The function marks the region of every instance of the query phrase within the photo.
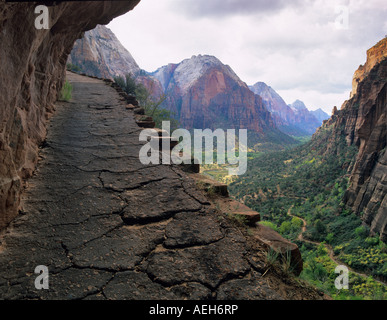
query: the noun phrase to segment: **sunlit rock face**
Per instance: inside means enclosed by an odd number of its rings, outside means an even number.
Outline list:
[[[352,89],[350,97],[353,97],[357,92],[358,85],[365,77],[369,73],[373,67],[387,57],[387,37],[386,37],[380,41],[374,46],[367,51],[367,59],[365,64],[359,66],[358,70],[354,74],[352,84]]]
[[[253,93],[228,65],[225,65],[215,57],[207,55],[198,55],[184,60],[178,64],[170,64],[159,69],[150,75],[159,80],[167,96],[166,104],[176,114],[181,125],[186,128],[233,128],[247,129],[257,133],[262,133],[266,129],[275,127],[271,114],[266,108],[261,98]]]

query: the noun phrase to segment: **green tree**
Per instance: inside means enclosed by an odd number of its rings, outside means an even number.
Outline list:
[[[332,242],[334,238],[334,234],[332,233],[328,233],[327,237],[326,235],[326,240],[328,243],[332,243]]]
[[[282,223],[279,228],[279,232],[282,234],[284,234],[288,233],[291,229],[292,226],[290,222],[289,221],[286,221],[282,222]]]
[[[323,242],[319,244],[317,250],[317,252],[318,256],[322,256],[326,255],[328,251],[327,250],[325,246],[324,242]]]
[[[326,226],[322,223],[320,219],[317,219],[315,222],[315,227],[317,232],[321,235],[325,235],[326,233]]]
[[[114,77],[114,81],[128,94],[133,95],[135,95],[136,87],[136,83],[134,77],[133,78],[131,74],[126,74],[125,77],[120,76]]]
[[[126,83],[125,79],[121,76],[117,76],[113,78],[115,79],[114,80],[116,84],[118,84],[125,92]]]
[[[321,263],[317,263],[313,273],[315,278],[321,282],[325,282],[327,280],[328,274],[327,270],[325,268]]]
[[[128,94],[135,95],[136,95],[136,90],[137,86],[135,80],[130,74],[126,74],[125,77],[126,81],[126,85],[125,90]]]
[[[363,226],[361,226],[357,228],[356,227],[355,232],[356,236],[361,239],[365,239],[368,235],[368,230]]]

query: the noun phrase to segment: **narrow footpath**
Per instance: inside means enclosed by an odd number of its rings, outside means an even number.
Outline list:
[[[135,123],[133,111],[126,108],[126,103],[116,90],[101,80],[68,73],[67,78],[73,85],[72,101],[58,102],[54,116],[50,119],[46,141],[42,146],[38,167],[33,177],[29,179],[22,201],[22,213],[0,234],[0,299],[223,299],[322,299],[314,289],[287,287],[279,288],[275,278],[261,276],[264,269],[264,248],[255,243],[253,251],[244,236],[224,218],[216,213],[203,192],[176,166],[162,165],[142,165],[139,160],[139,151],[144,142],[139,142],[140,127]],[[48,288],[41,287],[45,282],[35,271],[38,266],[46,266],[48,274]]]

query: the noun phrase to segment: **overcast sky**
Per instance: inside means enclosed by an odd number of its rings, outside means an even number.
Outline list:
[[[193,55],[204,54],[213,55],[232,68],[243,81],[250,85],[262,80],[277,91],[288,104],[299,98],[312,110],[320,108],[330,113],[334,105],[339,107],[349,96],[354,71],[366,61],[366,50],[374,45],[387,34],[387,4],[386,0],[258,0],[142,0],[133,11],[113,20],[108,26],[133,56],[141,68],[147,71],[153,71],[160,67],[169,63],[177,63]]]

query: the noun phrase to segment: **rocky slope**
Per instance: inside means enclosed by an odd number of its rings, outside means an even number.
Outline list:
[[[0,229],[8,224],[11,219],[17,215],[23,181],[32,174],[38,159],[38,147],[44,140],[46,133],[45,123],[47,119],[54,109],[53,105],[63,84],[66,61],[75,40],[81,37],[83,32],[95,28],[97,24],[107,24],[114,18],[134,8],[139,0],[130,1],[109,1],[59,2],[55,5],[49,6],[49,29],[36,29],[34,25],[36,16],[34,10],[37,3],[0,3],[0,87],[3,88],[0,97],[0,160]]]
[[[272,230],[263,226],[254,225],[260,215],[229,198],[210,181],[211,193],[207,187],[207,182],[199,187],[198,182],[204,182],[198,174],[182,172],[180,165],[142,164],[137,157],[144,143],[138,139],[141,129],[136,122],[135,109],[128,105],[122,94],[106,81],[69,73],[67,78],[73,85],[72,102],[58,102],[55,114],[51,119],[45,147],[39,152],[42,158],[34,176],[29,180],[31,185],[23,194],[23,215],[19,215],[0,236],[0,298],[8,300],[32,299],[37,300],[176,300],[239,300],[328,299],[324,294],[291,275],[285,264],[266,259],[269,247],[287,258],[289,251],[297,275],[303,269],[298,248]],[[49,273],[49,290],[40,290],[35,287],[36,275],[32,270],[41,263],[48,267]],[[247,226],[230,217],[231,212],[235,215],[254,216]]]
[[[343,108],[342,113],[355,112],[357,120],[351,119],[343,125],[347,133],[347,141],[354,143],[359,148],[359,152],[351,174],[350,185],[346,195],[346,203],[350,206],[359,214],[361,214],[365,223],[370,226],[372,232],[376,234],[380,234],[381,239],[387,241],[387,152],[386,152],[387,140],[387,59],[384,59],[381,63],[376,65],[370,72],[363,81],[358,84],[357,93],[353,97]]]
[[[249,87],[254,93],[262,97],[269,111],[272,113],[275,124],[279,129],[288,134],[295,135],[312,135],[318,127],[322,124],[322,121],[330,117],[325,112],[320,109],[319,118],[316,117],[314,112],[308,110],[304,104],[300,101],[296,101],[291,105],[287,105],[280,95],[272,88],[263,82],[258,82]],[[323,120],[320,120],[321,116]]]
[[[372,233],[379,234],[382,240],[387,241],[387,154],[386,150],[387,140],[386,116],[387,112],[387,60],[386,58],[369,70],[364,78],[355,85],[352,92],[356,92],[351,98],[343,104],[341,110],[335,109],[331,118],[323,124],[319,131],[330,131],[328,142],[320,144],[321,152],[330,153],[337,153],[344,145],[336,143],[341,136],[347,146],[354,146],[358,149],[358,153],[349,169],[350,179],[350,185],[345,196],[345,203],[353,209],[364,221],[370,228]],[[379,49],[383,52],[384,48],[379,42],[374,48],[370,49],[367,53],[374,52],[373,56],[380,56]],[[370,65],[368,59],[366,65]]]
[[[140,68],[132,56],[122,45],[111,30],[102,25],[97,25],[95,29],[85,32],[84,36],[76,41],[70,55],[69,54],[68,62],[80,68],[82,73],[102,78],[108,78],[112,79],[116,76],[125,76],[125,74],[136,74],[140,72]]]

